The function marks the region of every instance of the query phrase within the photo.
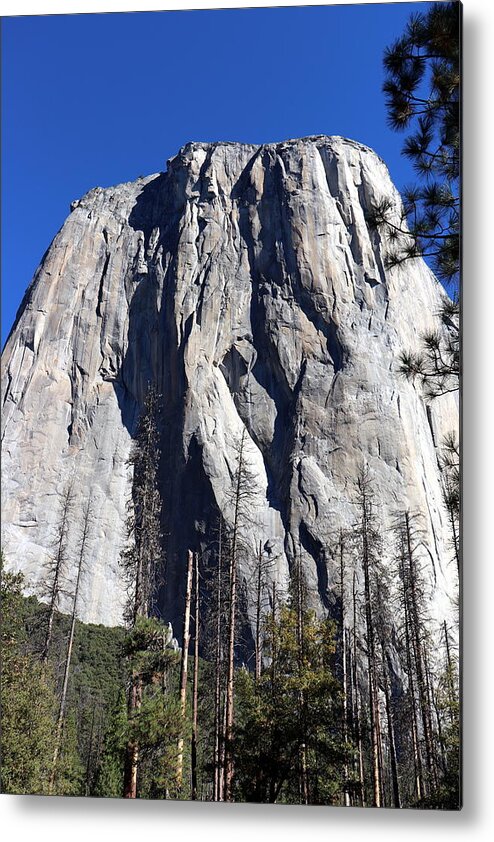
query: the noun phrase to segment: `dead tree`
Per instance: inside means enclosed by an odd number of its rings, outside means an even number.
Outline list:
[[[428,788],[434,789],[437,784],[433,743],[432,721],[429,697],[427,691],[427,683],[424,660],[424,644],[425,626],[423,602],[424,598],[422,577],[419,565],[417,536],[421,540],[420,531],[417,526],[417,517],[412,516],[408,510],[402,513],[402,526],[404,534],[407,566],[407,597],[409,612],[411,639],[415,665],[415,670],[421,717],[421,722],[424,740],[428,781]]]
[[[184,739],[183,730],[185,726],[186,716],[187,681],[188,673],[188,660],[190,641],[190,621],[192,594],[193,575],[194,567],[194,554],[189,549],[188,558],[184,612],[180,677],[180,689],[179,693],[182,724],[182,732],[179,739],[178,745],[176,782],[178,791],[182,789],[183,775],[183,753]]]
[[[382,806],[381,726],[380,721],[378,675],[378,664],[374,616],[371,589],[371,580],[372,570],[380,550],[380,537],[376,527],[376,520],[373,510],[373,488],[368,470],[364,469],[360,473],[357,482],[357,503],[359,511],[358,521],[355,525],[355,533],[358,537],[360,558],[364,577],[364,606],[367,652],[371,743],[373,806],[378,807]]]
[[[364,759],[362,733],[362,721],[360,691],[358,680],[358,668],[357,621],[357,578],[354,570],[352,591],[353,603],[353,649],[351,674],[352,680],[353,716],[353,735],[355,743],[357,747],[357,755],[358,759],[357,768],[359,787],[358,787],[361,807],[366,807],[365,792],[365,782]]]
[[[398,548],[399,556],[399,580],[401,584],[400,601],[403,618],[403,624],[405,639],[406,670],[408,678],[408,695],[410,703],[410,719],[413,759],[415,788],[417,800],[421,799],[425,793],[424,786],[423,766],[419,740],[418,715],[418,707],[416,699],[414,662],[412,648],[408,598],[408,575],[405,537],[401,525],[398,523],[397,532],[399,544]]]
[[[53,544],[53,552],[45,565],[48,575],[47,587],[48,607],[47,625],[41,659],[42,664],[47,664],[53,633],[53,625],[56,612],[59,608],[60,598],[64,592],[66,576],[66,569],[68,558],[68,537],[70,525],[73,517],[74,494],[72,485],[69,481],[60,494],[58,502],[58,513]]]
[[[127,583],[128,593],[125,616],[131,630],[136,628],[140,619],[151,616],[156,587],[156,573],[162,557],[162,538],[160,526],[161,514],[161,497],[158,484],[158,470],[160,454],[158,425],[159,397],[152,385],[146,393],[143,409],[137,426],[136,435],[129,460],[133,473],[131,498],[129,502],[126,526],[127,546],[121,554],[121,562]],[[127,744],[124,777],[124,798],[137,798],[137,778],[139,758],[139,747],[137,739],[132,735]],[[138,670],[133,668],[128,697],[128,717],[131,723],[135,718],[142,705],[143,682]]]
[[[76,579],[74,586],[70,629],[65,658],[64,673],[57,723],[49,788],[50,795],[53,791],[59,754],[61,746],[63,730],[65,719],[67,695],[71,663],[77,615],[78,602],[82,575],[86,568],[87,551],[92,517],[91,503],[88,499],[83,510]]]
[[[302,569],[301,548],[299,543],[299,551],[296,557],[294,599],[297,621],[297,642],[299,678],[301,677],[304,664],[305,644],[305,630],[306,588],[305,580]],[[307,704],[301,681],[300,680],[299,701],[299,732],[300,736],[299,749],[299,786],[301,803],[309,804],[308,779],[308,768],[307,749],[306,708]]]
[[[393,803],[394,808],[400,808],[401,804],[398,769],[396,746],[395,731],[389,683],[387,671],[384,639],[381,639],[382,669],[382,674],[383,688],[385,699],[385,705],[387,726],[390,765],[391,777],[391,784]]]
[[[197,743],[198,721],[198,695],[199,673],[199,647],[200,625],[200,591],[199,568],[199,560],[198,553],[194,553],[194,581],[195,585],[194,600],[194,664],[193,679],[192,702],[192,725],[191,748],[191,800],[197,800]]]
[[[229,567],[228,571],[229,579],[227,664],[226,687],[224,746],[224,801],[233,801],[234,755],[233,743],[234,725],[234,687],[235,645],[237,628],[238,600],[237,588],[239,556],[244,545],[243,537],[248,525],[254,523],[253,509],[255,505],[255,475],[249,463],[247,451],[247,433],[244,426],[240,437],[235,444],[236,462],[230,498],[233,511],[233,519],[230,531]]]
[[[257,683],[260,681],[261,676],[262,658],[261,635],[262,603],[262,589],[263,585],[262,578],[262,542],[259,542],[259,546],[256,576],[256,622],[255,645],[255,679]]]
[[[348,687],[347,664],[347,626],[345,596],[345,542],[343,530],[340,529],[338,545],[339,556],[340,578],[341,618],[342,640],[342,684],[343,700],[342,723],[342,731],[343,741],[346,746],[348,742]],[[344,806],[350,806],[350,797],[348,785],[348,763],[345,761],[344,770]]]
[[[223,566],[222,562],[223,556],[223,523],[220,515],[218,535],[218,549],[215,588],[215,643],[214,647],[215,659],[215,686],[214,709],[214,738],[213,761],[214,769],[213,792],[213,801],[220,801],[223,797],[223,782],[224,760],[222,753],[223,718],[222,713],[222,694],[221,690],[223,658],[222,633],[223,593],[222,584]]]

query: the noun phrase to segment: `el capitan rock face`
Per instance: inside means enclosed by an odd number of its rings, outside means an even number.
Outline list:
[[[437,456],[442,436],[458,427],[457,406],[450,395],[426,405],[417,389],[397,374],[399,351],[417,347],[421,333],[432,327],[444,292],[421,259],[390,270],[384,267],[386,244],[366,223],[365,210],[385,196],[397,196],[384,163],[368,148],[344,138],[320,136],[259,147],[234,143],[189,143],[169,162],[167,172],[108,189],[95,188],[74,205],[35,275],[3,353],[3,542],[8,566],[23,570],[30,590],[37,592],[56,517],[57,491],[72,477],[77,499],[70,540],[77,540],[78,517],[90,492],[97,515],[82,596],[82,620],[112,624],[121,622],[124,589],[119,563],[131,477],[127,461],[138,414],[149,381],[163,394],[161,479],[167,570],[161,608],[164,618],[179,627],[186,549],[207,545],[210,525],[219,511],[231,522],[230,488],[236,460],[235,443],[245,427],[248,458],[255,472],[255,525],[247,529],[254,562],[259,540],[275,560],[270,573],[285,590],[295,554],[299,552],[316,602],[332,607],[339,570],[328,551],[340,527],[350,527],[355,518],[354,487],[359,468],[366,462],[374,481],[380,519],[388,527],[395,509],[406,507],[422,512],[434,612],[439,620],[450,610],[455,586],[447,516],[443,506]],[[243,559],[239,575],[249,581],[251,561]]]

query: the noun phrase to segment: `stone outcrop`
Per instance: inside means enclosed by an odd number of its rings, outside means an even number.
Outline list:
[[[3,355],[3,541],[8,566],[23,569],[29,589],[37,593],[53,536],[58,491],[72,478],[77,501],[69,540],[77,542],[78,519],[85,499],[91,494],[96,514],[83,597],[83,620],[113,624],[121,622],[124,589],[119,564],[131,479],[127,458],[147,383],[154,382],[163,396],[161,482],[164,505],[166,584],[160,601],[163,617],[179,627],[186,547],[207,548],[217,511],[232,521],[231,486],[236,464],[235,444],[245,428],[247,458],[253,474],[252,522],[245,532],[253,551],[241,560],[241,577],[248,583],[259,540],[274,561],[269,571],[286,590],[295,554],[300,552],[314,602],[332,607],[338,570],[329,550],[340,527],[350,527],[355,518],[355,478],[366,463],[375,484],[378,512],[386,530],[396,509],[406,507],[423,513],[425,560],[434,595],[433,610],[439,620],[450,610],[455,587],[447,518],[442,501],[438,451],[443,435],[458,427],[457,407],[451,395],[426,404],[419,389],[398,375],[399,351],[416,348],[422,332],[434,326],[444,292],[421,259],[390,269],[385,268],[386,242],[366,223],[366,210],[385,196],[400,201],[383,162],[370,149],[344,138],[319,136],[258,147],[233,143],[189,143],[169,162],[166,172],[108,189],[95,188],[71,206],[71,213],[47,252],[24,299]]]

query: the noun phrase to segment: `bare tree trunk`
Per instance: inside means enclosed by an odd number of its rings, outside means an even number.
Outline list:
[[[394,726],[391,704],[390,693],[386,671],[386,665],[384,643],[382,640],[381,645],[383,669],[383,685],[385,697],[388,737],[390,759],[391,775],[391,781],[393,800],[393,805],[396,809],[401,807],[396,749]]]
[[[438,770],[437,766],[438,762],[434,736],[433,721],[433,702],[432,685],[427,650],[425,641],[424,640],[422,650],[426,689],[428,724],[431,743],[430,747],[432,760],[432,783],[435,790],[438,784]]]
[[[422,762],[418,737],[417,711],[416,707],[414,674],[408,602],[408,596],[407,575],[405,567],[405,563],[404,548],[400,561],[400,574],[402,581],[402,597],[404,617],[406,659],[411,709],[411,729],[415,784],[417,799],[419,802],[424,794]]]
[[[71,662],[77,615],[77,607],[81,577],[83,571],[90,526],[91,512],[91,506],[89,500],[84,509],[76,581],[73,596],[73,602],[70,629],[65,660],[64,675],[56,730],[55,741],[49,787],[49,794],[53,792],[56,774],[58,758],[61,746],[66,707],[67,694]]]
[[[340,532],[339,540],[340,560],[340,582],[341,604],[342,647],[342,668],[343,710],[342,733],[345,746],[348,742],[348,698],[347,675],[347,647],[345,601],[344,576],[345,571],[344,558],[344,543],[342,530]],[[348,789],[348,765],[345,761],[344,768],[344,806],[350,806],[350,797]]]
[[[226,696],[223,700],[221,726],[220,756],[219,779],[219,801],[225,801],[225,778],[226,756],[226,747],[225,743],[226,725],[227,710],[226,705]]]
[[[191,800],[197,800],[197,736],[198,714],[198,690],[199,668],[199,636],[200,606],[199,573],[198,553],[195,553],[195,613],[194,660],[193,683],[192,718],[191,759],[191,779],[192,783]]]
[[[222,522],[220,517],[219,532],[218,555],[217,582],[216,593],[216,631],[215,672],[215,691],[214,714],[214,770],[213,793],[213,801],[218,801],[222,800],[223,795],[220,783],[220,771],[221,767],[220,758],[220,751],[222,727],[221,722],[221,656],[222,652],[221,639],[221,612],[222,608],[221,587],[222,563]]]
[[[161,540],[160,523],[161,500],[157,484],[157,467],[160,454],[157,421],[159,398],[154,388],[150,386],[145,397],[143,410],[139,419],[135,441],[129,462],[133,468],[132,494],[127,521],[127,534],[128,546],[121,554],[121,560],[129,586],[134,592],[127,602],[125,616],[134,631],[139,620],[150,616],[156,581],[156,563],[161,553]],[[140,749],[135,732],[127,744],[124,773],[124,798],[137,798],[137,780]],[[128,721],[133,729],[141,706],[145,688],[143,678],[136,668],[132,668],[131,680],[128,698]]]
[[[258,560],[257,581],[256,604],[256,617],[255,668],[255,678],[256,682],[259,682],[261,675],[262,654],[261,651],[261,606],[262,584],[262,541],[259,542]]]
[[[180,702],[182,725],[182,732],[178,742],[177,770],[176,779],[177,789],[180,791],[182,787],[183,777],[183,748],[184,740],[183,731],[185,726],[186,712],[187,679],[188,665],[188,657],[190,641],[190,619],[192,590],[193,568],[193,553],[189,549],[188,554],[188,560],[186,586],[183,629],[183,639],[181,663],[180,678]]]
[[[137,777],[139,757],[139,747],[138,742],[134,739],[130,739],[127,745],[124,772],[124,798],[137,799]],[[135,673],[132,678],[128,704],[128,715],[130,722],[137,712],[140,708],[142,703],[142,678]]]
[[[358,773],[360,797],[361,806],[366,807],[365,792],[365,778],[363,756],[363,750],[361,724],[361,719],[360,696],[358,684],[357,661],[357,631],[356,608],[356,575],[354,571],[353,578],[353,586],[352,590],[353,600],[353,666],[352,674],[353,690],[355,705],[354,709],[355,737],[358,753]]]
[[[54,557],[49,564],[50,569],[53,574],[53,580],[50,588],[48,618],[44,644],[41,659],[42,664],[46,665],[52,640],[54,619],[62,589],[64,570],[66,559],[69,522],[72,513],[73,501],[73,492],[72,485],[68,484],[64,489],[59,500],[60,511],[58,523]]]
[[[364,579],[364,604],[366,628],[370,722],[371,738],[371,758],[372,774],[373,806],[382,807],[382,766],[379,697],[378,676],[376,652],[374,612],[371,590],[371,566],[376,565],[376,550],[379,545],[379,538],[374,525],[374,518],[372,510],[372,488],[367,469],[360,473],[357,484],[359,493],[358,498],[358,503],[360,510],[360,520],[357,526],[361,541],[361,556]]]
[[[240,514],[240,501],[242,486],[245,431],[243,431],[239,451],[235,497],[234,521],[230,561],[229,578],[229,616],[226,697],[225,758],[224,789],[224,801],[232,801],[233,795],[234,756],[233,751],[234,701],[234,664],[237,604],[237,558],[238,534]]]
[[[377,685],[375,647],[369,576],[369,564],[367,546],[367,540],[364,533],[364,544],[363,561],[364,577],[365,609],[367,636],[368,675],[369,685],[369,698],[371,737],[372,772],[373,792],[373,806],[381,807],[381,794],[379,728],[378,690]]]
[[[306,701],[304,692],[301,686],[299,693],[299,709],[300,737],[299,754],[300,776],[300,793],[301,803],[305,804],[309,804],[308,783],[307,755],[306,716]],[[300,545],[297,564],[297,636],[298,658],[299,680],[301,677],[303,668],[305,644],[304,639],[304,599],[302,577],[301,554]]]
[[[407,511],[404,515],[406,530],[405,529],[410,578],[410,614],[413,646],[415,658],[417,680],[423,729],[429,786],[434,786],[435,775],[431,728],[431,719],[428,701],[425,673],[424,669],[420,615],[417,588],[415,562],[412,545],[410,517]]]

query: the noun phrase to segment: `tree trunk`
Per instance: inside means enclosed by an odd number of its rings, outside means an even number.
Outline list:
[[[137,777],[139,757],[139,746],[137,740],[132,739],[127,743],[124,773],[124,798],[137,799]],[[142,680],[139,675],[133,674],[129,696],[128,707],[128,719],[131,723],[132,720],[140,709],[142,702]]]
[[[258,561],[257,582],[256,605],[256,631],[255,654],[255,678],[256,682],[259,682],[261,675],[262,656],[261,649],[261,606],[262,584],[262,543],[260,540],[259,544]]]
[[[192,784],[191,799],[197,801],[197,736],[198,714],[198,690],[199,668],[199,632],[200,610],[199,569],[198,554],[195,552],[195,563],[194,567],[195,573],[195,619],[194,628],[195,632],[194,641],[194,660],[193,683],[192,718],[191,760],[191,780]]]
[[[345,603],[344,580],[344,547],[343,534],[340,530],[339,546],[340,552],[340,577],[341,611],[342,643],[342,682],[343,700],[342,731],[343,741],[346,745],[348,742],[348,698],[347,675],[347,645]],[[344,768],[344,806],[350,806],[350,797],[348,789],[348,765],[345,761]]]
[[[391,773],[391,784],[393,800],[393,805],[396,809],[401,807],[396,749],[395,734],[388,681],[386,673],[386,665],[384,643],[385,642],[381,641],[381,646],[383,670],[383,685],[385,697],[389,750]]]
[[[213,801],[220,801],[223,797],[222,787],[220,785],[220,772],[221,766],[220,753],[222,727],[221,706],[221,666],[222,662],[221,619],[222,602],[221,587],[222,563],[222,522],[220,517],[219,532],[218,556],[216,599],[216,640],[215,663],[215,690],[214,713],[214,770],[213,793]]]
[[[363,511],[363,562],[366,624],[367,640],[370,721],[371,733],[372,778],[373,788],[373,806],[381,807],[381,791],[380,736],[377,680],[374,630],[371,601],[369,567],[369,554],[366,517],[366,505],[364,500]]]
[[[300,736],[299,755],[300,777],[300,795],[301,803],[305,804],[309,804],[308,787],[307,750],[306,719],[306,701],[303,689],[300,686],[299,695],[299,718]],[[305,651],[304,632],[304,601],[302,577],[301,556],[301,550],[299,545],[298,565],[297,570],[297,636],[299,681],[301,685]]]
[[[193,568],[193,553],[189,549],[188,554],[188,560],[186,586],[183,629],[183,639],[180,676],[180,704],[182,724],[182,732],[178,744],[177,768],[176,781],[178,791],[181,791],[183,780],[183,749],[184,739],[183,732],[185,727],[188,661],[188,657],[190,640],[190,619],[192,590]]]
[[[405,642],[407,669],[411,710],[411,730],[416,792],[419,802],[424,793],[423,780],[422,762],[418,737],[418,731],[417,716],[414,681],[414,676],[410,627],[408,604],[408,590],[406,582],[405,560],[403,555],[401,562],[401,576],[403,584],[403,602],[405,637]]]
[[[237,582],[237,552],[240,509],[240,500],[243,471],[243,452],[245,437],[245,430],[241,439],[239,454],[235,495],[234,521],[230,561],[229,578],[229,619],[226,694],[225,758],[224,787],[224,800],[230,802],[233,798],[233,784],[234,766],[233,743],[234,709],[234,665],[236,622]]]
[[[47,664],[50,647],[52,639],[54,619],[62,587],[63,570],[66,559],[67,539],[69,523],[73,502],[73,496],[72,485],[67,485],[61,495],[60,500],[60,514],[57,526],[57,534],[55,556],[50,564],[50,568],[53,572],[53,580],[50,592],[47,628],[41,659],[43,665]]]
[[[353,598],[353,666],[352,673],[354,704],[354,735],[357,746],[358,754],[358,774],[361,807],[366,807],[365,792],[365,778],[363,756],[363,749],[361,723],[360,694],[358,684],[357,659],[357,630],[356,607],[356,574],[354,571],[352,592]]]
[[[405,512],[406,539],[410,578],[410,614],[412,638],[412,644],[414,652],[423,731],[426,757],[429,786],[434,786],[435,773],[432,740],[430,711],[428,702],[426,682],[423,659],[421,627],[417,588],[415,560],[412,548],[411,528],[409,512]]]
[[[80,546],[76,581],[74,590],[70,629],[65,661],[64,675],[56,731],[51,773],[49,785],[49,794],[53,792],[56,774],[57,764],[61,745],[65,716],[68,685],[76,623],[77,613],[77,605],[82,571],[84,566],[87,543],[89,532],[91,513],[91,508],[88,502],[84,510],[83,517],[81,541]]]

